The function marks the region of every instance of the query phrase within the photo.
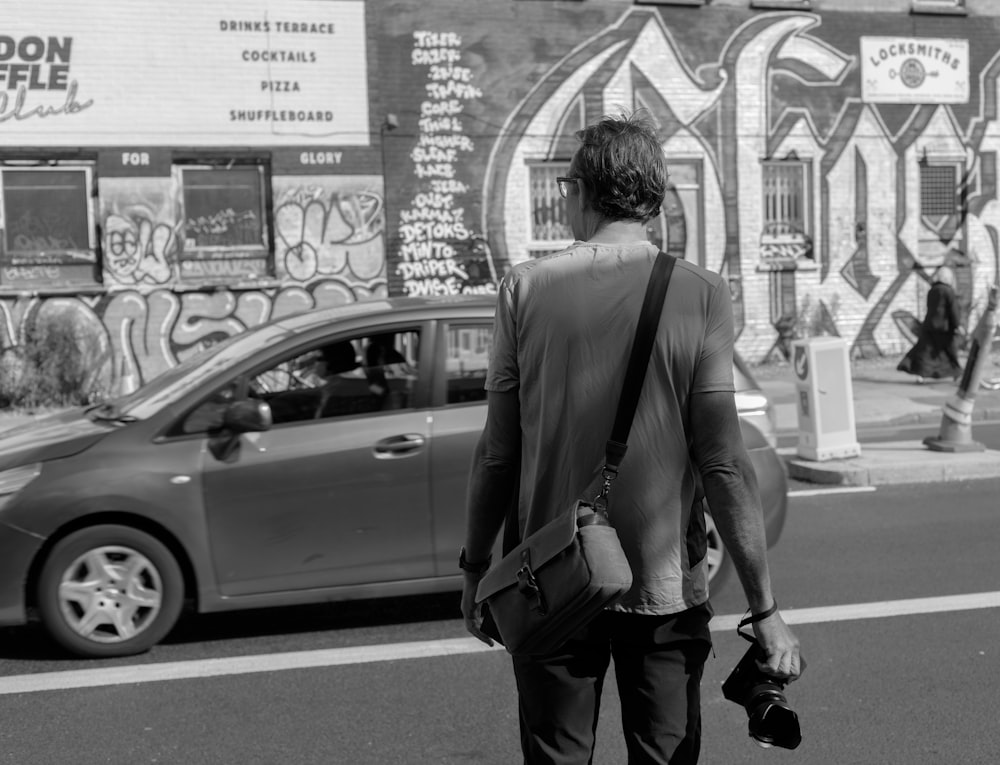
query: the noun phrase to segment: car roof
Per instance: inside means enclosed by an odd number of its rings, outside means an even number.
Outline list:
[[[463,314],[471,310],[477,313],[492,312],[496,302],[496,295],[457,295],[451,296],[370,298],[349,304],[313,309],[276,319],[271,324],[291,332],[300,332],[326,325],[332,322],[349,318],[362,318],[382,314],[405,320],[426,314],[434,315]]]

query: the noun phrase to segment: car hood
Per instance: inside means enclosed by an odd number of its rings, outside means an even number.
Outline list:
[[[40,417],[0,433],[0,470],[27,464],[67,457],[82,452],[111,432],[116,426],[106,423],[94,423],[84,415],[82,407],[68,410]]]

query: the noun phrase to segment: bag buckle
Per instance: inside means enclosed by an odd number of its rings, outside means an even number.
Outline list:
[[[609,516],[608,505],[608,500],[611,487],[611,483],[618,475],[618,471],[617,467],[606,464],[602,471],[603,484],[600,492],[594,499],[593,504],[595,511],[600,513],[607,517]]]
[[[542,594],[530,565],[530,554],[527,549],[522,551],[521,556],[522,565],[516,573],[518,591],[524,597],[529,600],[531,609],[543,616],[548,612]]]

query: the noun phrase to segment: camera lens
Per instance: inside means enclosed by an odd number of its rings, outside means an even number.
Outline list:
[[[794,749],[801,743],[801,734],[797,715],[790,707],[782,691],[786,682],[760,671],[756,659],[764,657],[760,648],[755,642],[723,683],[722,690],[725,698],[743,706],[749,718],[748,729],[750,737],[764,749],[773,746]]]
[[[777,746],[790,749],[796,748],[801,741],[801,734],[797,715],[788,705],[784,695],[774,688],[757,691],[747,706],[749,715],[748,728],[750,736],[760,745],[766,748]]]

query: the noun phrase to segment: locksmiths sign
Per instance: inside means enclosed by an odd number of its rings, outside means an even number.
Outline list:
[[[63,145],[365,145],[369,144],[366,38],[363,0],[171,0],[103,0],[97,4],[72,0],[3,0],[0,22],[0,147]]]
[[[892,37],[861,37],[860,42],[861,50],[862,100],[873,103],[968,103],[970,90],[969,44],[967,40],[953,39]]]

